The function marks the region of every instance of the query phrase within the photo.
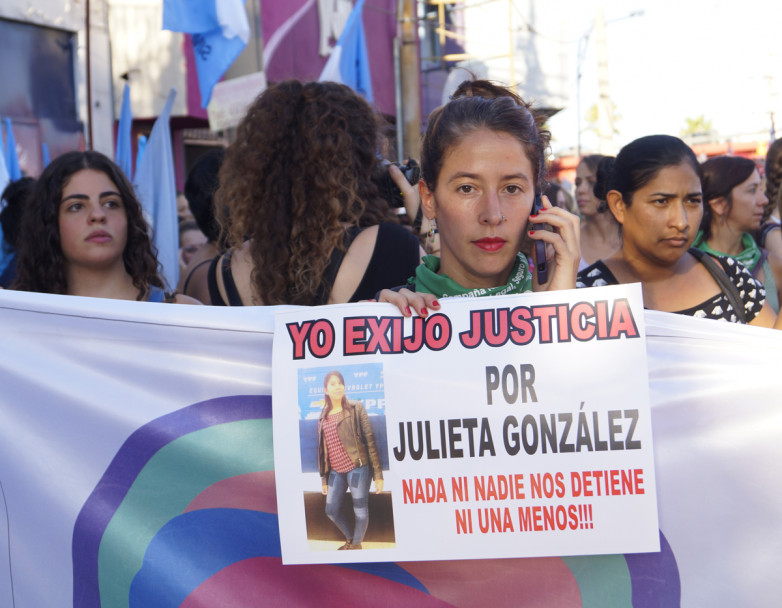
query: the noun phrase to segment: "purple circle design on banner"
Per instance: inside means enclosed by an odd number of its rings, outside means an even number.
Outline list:
[[[577,597],[584,608],[597,608],[597,603],[560,558],[286,566],[281,564],[277,515],[273,508],[274,488],[272,469],[216,482],[205,488],[190,506],[164,524],[149,541],[142,565],[128,589],[129,607],[162,608],[205,605],[221,598],[232,601],[261,592],[268,594],[259,605],[274,605],[279,601],[297,602],[301,588],[320,589],[312,601],[319,606],[344,603],[354,596],[357,584],[363,589],[359,595],[377,605],[399,605],[400,601],[423,606],[474,606],[491,597],[492,605],[502,606],[526,596],[536,606],[552,605],[550,600],[567,598],[570,606]],[[100,608],[99,553],[104,533],[145,466],[162,449],[183,436],[224,423],[272,418],[271,397],[267,396],[229,396],[196,403],[152,421],[137,430],[122,445],[76,519],[73,536],[73,608]],[[620,575],[631,588],[633,608],[679,607],[681,587],[676,561],[670,546],[661,531],[661,553],[623,555],[627,567],[623,572],[604,570],[586,585],[592,589],[613,584]],[[228,487],[237,494],[225,497],[222,487]],[[477,581],[492,581],[488,589]],[[333,596],[323,604],[324,594]],[[271,443],[270,436],[258,439]]]

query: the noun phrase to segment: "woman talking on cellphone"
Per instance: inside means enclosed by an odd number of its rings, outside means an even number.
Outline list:
[[[419,186],[422,207],[426,218],[436,221],[440,239],[441,257],[426,256],[406,286],[398,290],[385,289],[379,295],[379,300],[394,303],[407,317],[412,310],[425,317],[430,307],[439,308],[437,298],[494,295],[574,288],[580,255],[578,218],[564,209],[553,207],[547,199],[539,197],[545,182],[545,156],[550,136],[541,126],[543,120],[516,96],[504,95],[485,97],[486,84],[481,80],[461,85],[461,91],[473,87],[479,92],[454,99],[431,113],[423,140],[421,157],[422,177]],[[549,244],[554,252],[545,278],[532,272],[522,250],[536,243]],[[540,269],[545,265],[544,256],[534,252],[532,256]],[[538,210],[532,211],[536,196],[540,202]],[[552,230],[540,230],[540,224],[548,224]]]

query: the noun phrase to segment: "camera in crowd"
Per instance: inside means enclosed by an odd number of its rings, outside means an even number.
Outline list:
[[[413,159],[408,159],[405,164],[393,163],[387,159],[382,159],[379,164],[379,171],[376,179],[374,180],[378,188],[380,196],[384,199],[395,212],[400,215],[405,213],[404,199],[399,188],[393,180],[388,170],[390,165],[393,164],[400,168],[406,179],[412,186],[417,187],[421,174],[419,164]],[[411,221],[415,218],[410,218]]]

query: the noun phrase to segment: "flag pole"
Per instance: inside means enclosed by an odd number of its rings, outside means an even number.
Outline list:
[[[402,165],[405,159],[404,154],[404,135],[402,103],[401,64],[401,39],[397,31],[397,35],[394,39],[393,51],[394,65],[394,70],[396,121],[396,143],[397,161]]]
[[[91,75],[91,59],[90,30],[91,26],[90,21],[90,0],[85,0],[85,13],[86,67],[86,88],[88,135],[88,149],[93,150],[93,133],[92,110]]]
[[[404,134],[403,141],[404,155],[418,159],[419,155],[420,124],[421,120],[420,77],[420,69],[417,42],[417,25],[414,0],[399,0],[397,14],[401,36],[400,61],[402,110]]]

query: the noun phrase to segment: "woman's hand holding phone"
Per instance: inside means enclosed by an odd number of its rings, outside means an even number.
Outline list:
[[[536,269],[533,281],[536,291],[544,291],[575,288],[580,255],[580,219],[575,215],[561,208],[553,207],[547,197],[535,196],[540,205],[533,204],[533,209],[529,219],[532,228],[529,232],[529,238],[534,241],[533,256]],[[549,264],[546,258],[545,248],[546,244],[552,245],[554,252],[553,264]],[[536,213],[535,206],[539,206]]]

